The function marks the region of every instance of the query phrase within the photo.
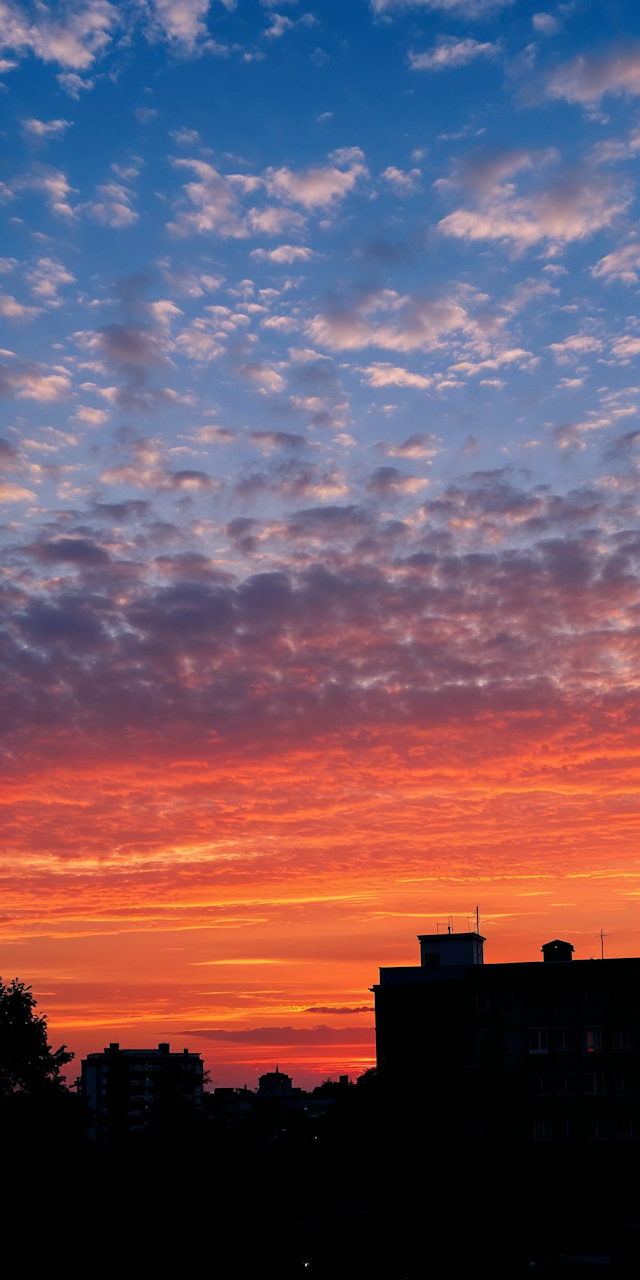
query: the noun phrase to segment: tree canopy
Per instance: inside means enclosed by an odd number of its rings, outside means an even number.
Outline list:
[[[46,1016],[35,1012],[36,1003],[30,987],[15,978],[5,985],[0,977],[0,1096],[7,1097],[16,1093],[34,1094],[64,1090],[66,1086],[61,1070],[75,1056],[63,1046],[54,1051],[48,1042]]]

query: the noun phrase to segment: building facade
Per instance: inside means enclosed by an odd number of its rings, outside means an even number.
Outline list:
[[[200,1107],[202,1103],[204,1068],[200,1055],[184,1049],[182,1053],[171,1053],[169,1044],[161,1043],[157,1049],[121,1049],[119,1043],[113,1043],[101,1053],[90,1054],[82,1061],[81,1092],[91,1108],[93,1119],[91,1136],[98,1138],[143,1130],[152,1117],[175,1115]]]
[[[572,961],[573,946],[558,939],[542,946],[543,963],[484,964],[482,935],[452,933],[420,936],[421,962],[417,967],[382,968],[375,992],[378,1073],[395,1089],[415,1088],[432,1105],[433,1127],[443,1140],[455,1134],[477,1144],[496,1142],[520,1145],[604,1145],[624,1148],[640,1140],[640,958]]]

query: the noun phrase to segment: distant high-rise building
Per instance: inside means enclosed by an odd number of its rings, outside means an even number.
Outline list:
[[[144,1128],[152,1115],[175,1114],[200,1107],[202,1102],[204,1070],[200,1055],[184,1049],[182,1053],[170,1053],[170,1044],[160,1043],[157,1049],[121,1049],[119,1043],[113,1043],[101,1053],[92,1053],[82,1061],[81,1090],[92,1110],[94,1119],[92,1135],[99,1138],[111,1134],[131,1132]]]

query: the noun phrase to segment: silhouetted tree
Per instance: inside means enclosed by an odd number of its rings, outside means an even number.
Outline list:
[[[30,987],[15,978],[6,986],[0,978],[0,1096],[7,1097],[17,1093],[35,1094],[64,1090],[66,1086],[60,1070],[75,1056],[63,1046],[54,1051],[48,1042],[46,1016],[35,1013],[36,1003]]]

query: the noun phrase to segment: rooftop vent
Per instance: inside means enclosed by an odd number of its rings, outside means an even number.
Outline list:
[[[565,941],[556,939],[543,945],[541,949],[544,958],[544,962],[566,963],[571,961],[574,949],[573,945]]]

